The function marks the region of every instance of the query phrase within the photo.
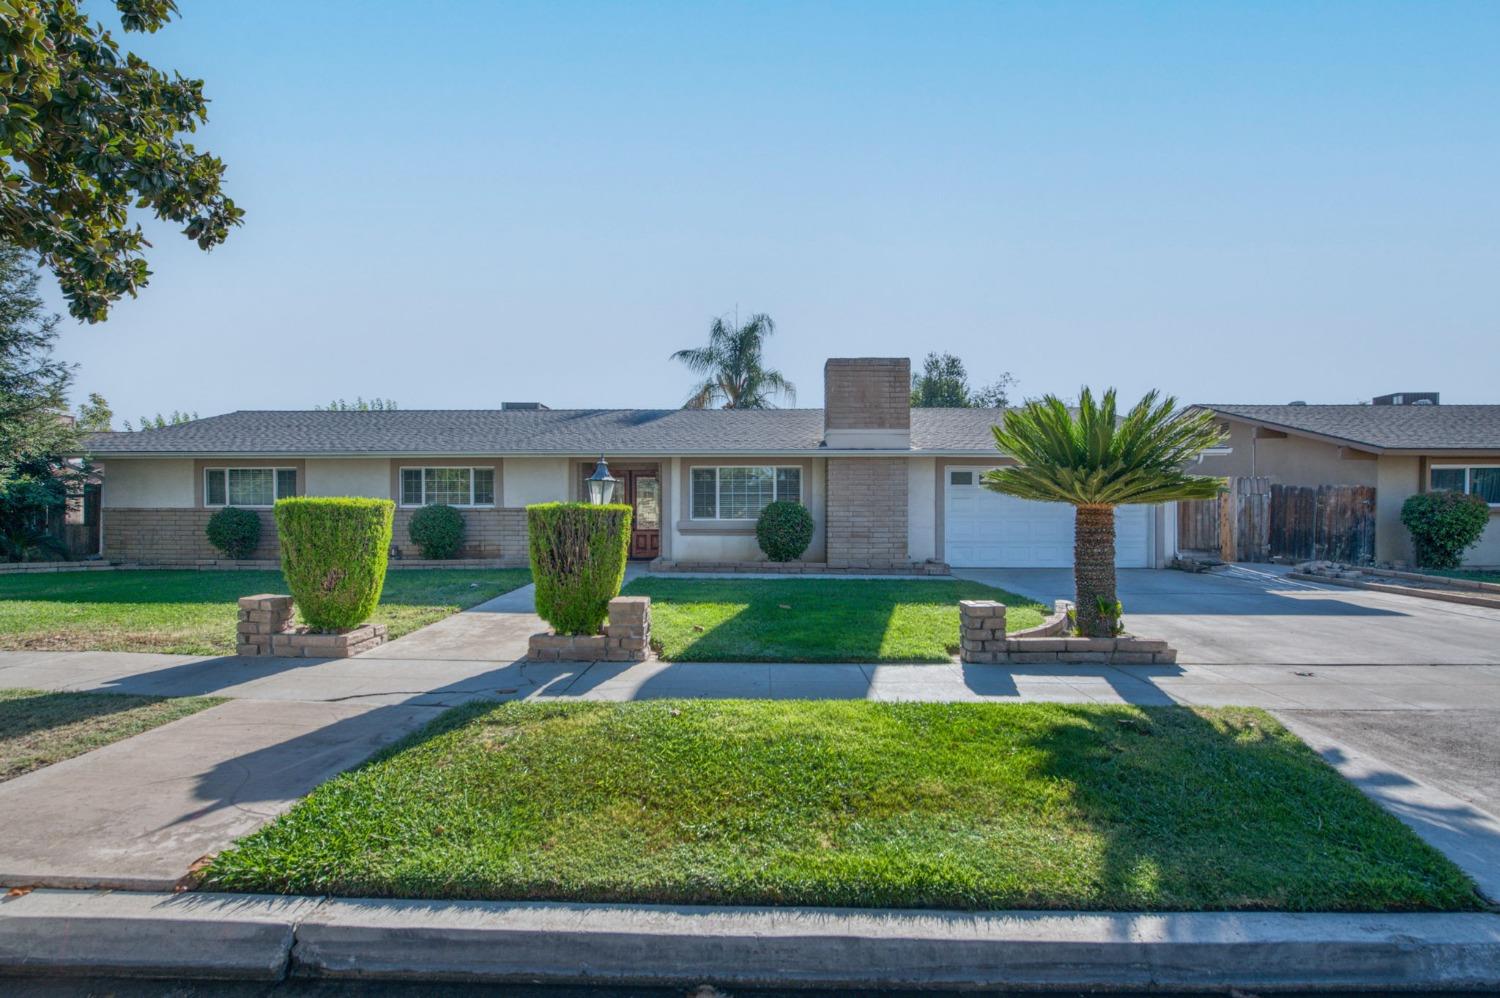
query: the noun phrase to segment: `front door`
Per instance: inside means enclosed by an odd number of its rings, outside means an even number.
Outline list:
[[[638,559],[651,559],[660,556],[660,480],[657,471],[628,471],[622,476],[626,490],[625,501],[633,507],[633,524],[629,556]]]

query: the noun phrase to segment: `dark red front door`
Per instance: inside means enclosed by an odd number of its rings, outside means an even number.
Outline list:
[[[661,502],[659,473],[652,471],[630,471],[625,474],[627,493],[626,501],[634,508],[633,525],[629,557],[639,559],[651,559],[660,556]]]

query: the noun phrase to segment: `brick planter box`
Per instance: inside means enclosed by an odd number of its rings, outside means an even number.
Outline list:
[[[294,610],[292,596],[275,594],[263,594],[240,598],[237,628],[237,655],[252,657],[345,658],[377,647],[387,641],[387,627],[383,624],[367,624],[342,632],[320,632],[292,626]]]
[[[650,658],[650,597],[622,596],[611,600],[608,606],[608,619],[602,635],[559,635],[551,632],[532,635],[529,640],[527,658],[531,661],[618,661],[627,662],[644,661]]]
[[[1085,638],[1065,636],[1069,601],[1059,600],[1054,604],[1054,613],[1037,627],[1011,634],[1006,633],[1006,607],[995,601],[960,601],[960,660],[966,664],[1173,664],[1178,654],[1164,640],[1124,636],[1109,638]]]

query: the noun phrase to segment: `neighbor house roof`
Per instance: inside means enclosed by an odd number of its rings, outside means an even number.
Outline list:
[[[1223,416],[1240,419],[1269,427],[1339,441],[1377,451],[1467,451],[1500,450],[1500,405],[1201,405],[1197,408],[1209,409]]]
[[[84,446],[93,456],[284,455],[588,455],[603,452],[620,455],[765,454],[824,453],[822,409],[730,410],[411,410],[355,411],[245,410],[153,430],[91,434]],[[990,428],[1000,419],[998,410],[952,409],[917,409],[912,411],[912,451],[939,453],[995,453]]]

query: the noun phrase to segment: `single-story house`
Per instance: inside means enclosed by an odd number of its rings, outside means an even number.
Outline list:
[[[1221,418],[1230,438],[1225,450],[1204,456],[1195,471],[1224,476],[1267,476],[1275,483],[1294,486],[1369,486],[1375,488],[1375,559],[1379,562],[1411,562],[1410,536],[1400,520],[1401,504],[1414,493],[1437,489],[1462,490],[1482,497],[1490,504],[1491,520],[1479,544],[1468,552],[1465,563],[1472,566],[1500,566],[1500,405],[1443,405],[1435,393],[1404,393],[1379,397],[1371,404],[1200,405]]]
[[[297,495],[390,497],[397,505],[394,545],[399,557],[416,557],[407,526],[415,509],[441,502],[460,509],[467,523],[465,557],[526,563],[525,505],[586,497],[585,481],[602,452],[620,485],[618,497],[636,510],[630,556],[673,568],[763,561],[754,534],[756,515],[772,499],[792,499],[808,506],[817,528],[803,560],[828,570],[942,571],[941,565],[1069,567],[1072,562],[1072,508],[1002,496],[979,486],[980,473],[1007,461],[993,446],[994,409],[911,409],[908,358],[834,358],[825,363],[825,408],[762,410],[552,410],[532,403],[489,410],[240,411],[159,429],[91,435],[88,451],[103,467],[101,554],[108,559],[164,564],[216,559],[203,531],[210,515],[227,505],[261,510],[266,526],[257,559],[278,556],[270,508],[278,497]],[[1161,567],[1171,556],[1171,508],[1130,506],[1118,513],[1120,566]]]

